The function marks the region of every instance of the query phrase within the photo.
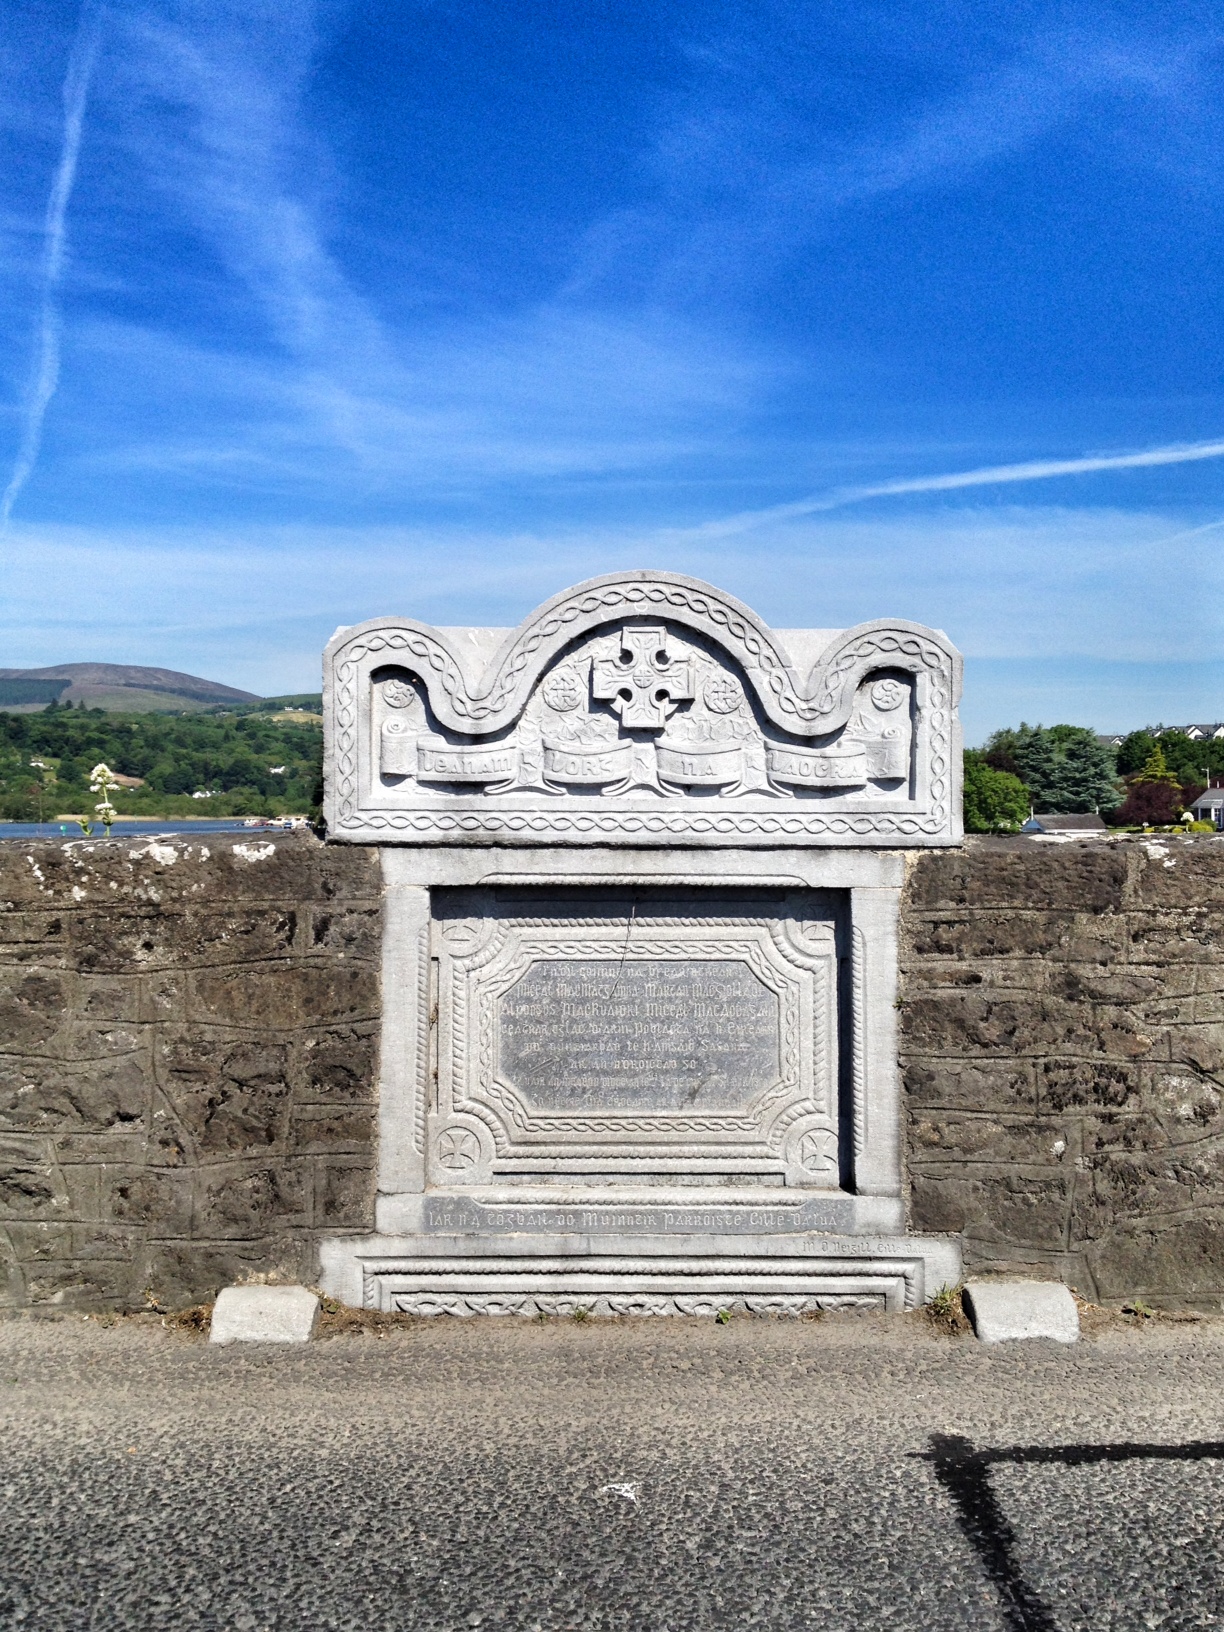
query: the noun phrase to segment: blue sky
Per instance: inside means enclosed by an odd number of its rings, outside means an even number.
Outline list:
[[[394,611],[442,622],[511,623],[579,577],[638,564],[691,572],[742,596],[773,624],[830,626],[895,614],[943,627],[967,654],[967,737],[1025,718],[1123,728],[1151,720],[1224,718],[1224,457],[1182,457],[1224,439],[1224,26],[1218,6],[948,3],[450,3],[229,0],[0,1],[0,453],[3,664],[92,659],[168,664],[267,693],[317,687],[319,650],[336,625]],[[927,480],[980,471],[962,486]]]

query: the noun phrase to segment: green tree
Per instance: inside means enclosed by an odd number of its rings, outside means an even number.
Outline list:
[[[1138,773],[1156,745],[1157,739],[1145,730],[1138,730],[1127,735],[1117,749],[1116,764],[1119,775],[1126,777]]]
[[[46,761],[59,812],[86,809],[90,768],[102,761],[124,774],[145,779],[146,787],[120,790],[113,798],[123,814],[183,816],[307,812],[315,801],[322,760],[321,721],[223,713],[200,715],[147,714],[126,716],[64,706],[48,713],[12,714],[0,710],[0,799],[10,820],[30,809],[31,759]],[[205,805],[190,797],[198,789],[226,790]],[[273,775],[271,767],[284,765],[285,773]]]
[[[1028,790],[1014,774],[996,769],[987,763],[982,753],[971,750],[964,754],[964,789],[963,802],[965,831],[974,833],[1015,832],[1029,816],[1030,806]]]
[[[1224,739],[1207,738],[1195,740],[1182,731],[1160,729],[1159,739],[1147,730],[1133,732],[1123,740],[1117,751],[1118,772],[1127,779],[1141,771],[1155,743],[1159,741],[1168,769],[1176,776],[1184,791],[1203,788],[1210,777],[1224,776]]]
[[[1117,825],[1138,825],[1167,826],[1178,822],[1186,802],[1185,793],[1176,775],[1168,769],[1161,741],[1153,741],[1151,750],[1139,772],[1127,779],[1127,797],[1112,818]]]
[[[1035,810],[1047,813],[1082,813],[1112,810],[1120,801],[1113,751],[1088,728],[1066,725],[1047,728],[1022,723],[1019,728],[997,732],[988,741],[983,757],[991,767],[1017,776],[1029,791]]]

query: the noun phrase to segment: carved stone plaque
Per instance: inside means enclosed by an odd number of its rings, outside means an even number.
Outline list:
[[[437,1087],[427,1144],[437,1183],[486,1184],[505,1176],[588,1172],[749,1174],[778,1183],[836,1187],[839,1170],[836,1022],[836,908],[818,892],[777,893],[718,891],[620,893],[598,888],[563,894],[509,890],[448,892],[433,926],[438,996],[436,1043]]]
[[[723,847],[806,844],[948,844],[960,838],[958,699],[961,661],[942,633],[903,621],[881,620],[846,631],[770,631],[746,608],[707,585],[669,573],[637,573],[592,580],[542,606],[517,630],[440,630],[406,619],[376,619],[335,636],[325,657],[326,790],[329,836],[351,843],[679,844]]]
[[[501,999],[498,1019],[500,1068],[506,1080],[538,1109],[746,1109],[750,1100],[779,1076],[781,1037],[779,999],[743,961],[574,961],[536,961]]]

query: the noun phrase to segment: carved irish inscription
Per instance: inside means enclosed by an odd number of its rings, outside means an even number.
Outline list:
[[[499,1001],[500,1072],[536,1108],[560,1111],[595,1108],[674,1111],[717,1108],[746,1110],[751,1098],[779,1077],[781,1044],[779,999],[744,962],[728,961],[550,961],[535,962]]]
[[[913,682],[909,676],[876,676],[860,685],[849,726],[833,740],[790,742],[761,728],[741,680],[717,654],[665,626],[624,626],[612,635],[596,635],[544,676],[513,734],[495,742],[472,742],[431,730],[422,698],[406,670],[381,672],[373,696],[379,726],[379,767],[386,786],[400,786],[409,778],[425,789],[480,789],[485,796],[530,792],[623,795],[642,791],[667,800],[689,796],[794,799],[820,791],[849,791],[875,797],[908,783],[911,775]]]

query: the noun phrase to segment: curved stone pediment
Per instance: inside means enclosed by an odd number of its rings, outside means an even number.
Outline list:
[[[595,578],[549,600],[513,631],[441,630],[414,619],[382,617],[339,631],[326,650],[327,816],[333,839],[379,843],[949,844],[960,838],[959,656],[942,633],[902,620],[877,620],[829,635],[808,667],[790,646],[812,648],[813,631],[778,635],[737,600],[695,579],[659,572],[631,572]]]

